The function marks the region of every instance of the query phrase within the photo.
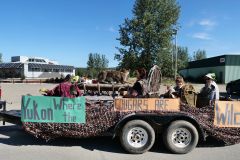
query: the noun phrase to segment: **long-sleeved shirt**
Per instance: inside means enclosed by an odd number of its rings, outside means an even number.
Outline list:
[[[77,86],[76,84],[72,84],[71,82],[62,82],[53,89],[48,91],[47,94],[49,96],[56,96],[65,97],[72,98],[77,97],[82,95],[81,91],[80,90]]]
[[[213,95],[212,94],[212,99],[219,100],[219,89],[217,84],[213,81],[211,84],[212,85],[213,85],[215,89]]]
[[[200,94],[202,94],[202,96],[206,96],[207,97],[211,100],[219,100],[219,89],[216,83],[214,81],[209,85],[206,84],[202,89],[201,88]]]

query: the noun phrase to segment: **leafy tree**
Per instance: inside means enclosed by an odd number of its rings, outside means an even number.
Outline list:
[[[193,53],[193,58],[194,62],[195,60],[199,60],[207,58],[206,52],[207,51],[203,50],[198,49],[197,51]]]
[[[115,59],[121,62],[119,63],[120,67],[128,68],[134,70],[139,67],[144,67],[148,70],[154,65],[152,64],[157,64],[162,67],[166,66],[171,65],[171,57],[168,61],[168,59],[171,55],[171,38],[176,30],[178,17],[179,17],[180,7],[176,1],[177,0],[136,0],[133,9],[133,18],[131,19],[126,18],[123,24],[121,25],[119,30],[120,36],[118,39],[122,47],[117,48],[119,53],[115,54]],[[170,74],[167,72],[163,72],[163,74]],[[167,61],[162,60],[167,58]],[[165,51],[168,50],[168,52]]]
[[[87,69],[89,72],[90,73],[91,73],[92,78],[95,73],[95,64],[94,57],[92,53],[91,54],[90,52],[89,57],[87,64]]]
[[[2,57],[2,53],[0,53],[0,63],[3,63]]]
[[[158,58],[157,61],[159,62],[159,66],[161,69],[162,74],[166,77],[172,77],[174,74],[172,66],[173,62],[172,64],[172,57],[171,53],[167,50],[166,51],[162,51],[161,54],[158,54]]]
[[[75,73],[76,75],[81,76],[86,76],[88,72],[87,69],[88,68],[76,68]]]
[[[186,68],[190,59],[189,53],[188,52],[188,48],[186,47],[180,47],[179,45],[178,49],[178,53],[177,51],[178,55],[178,70],[180,70]]]
[[[106,55],[101,55],[97,53],[91,53],[90,52],[89,57],[87,64],[87,70],[89,74],[87,75],[90,76],[93,78],[96,77],[99,72],[107,68],[108,66],[109,61],[108,60],[105,56]]]

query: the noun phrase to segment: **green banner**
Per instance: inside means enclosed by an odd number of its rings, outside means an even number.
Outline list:
[[[40,122],[61,123],[84,123],[86,122],[85,101],[85,97],[72,98],[60,97],[37,96],[36,96],[22,96],[21,111],[21,121],[24,122]]]

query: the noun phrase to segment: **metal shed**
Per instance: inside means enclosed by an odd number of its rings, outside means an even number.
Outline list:
[[[183,76],[186,79],[197,79],[203,76],[208,73],[214,73],[216,74],[216,78],[218,83],[227,83],[233,80],[240,79],[240,55],[222,55],[220,56],[208,58],[202,60],[192,61],[188,63],[188,67],[185,69],[179,71],[179,74]]]

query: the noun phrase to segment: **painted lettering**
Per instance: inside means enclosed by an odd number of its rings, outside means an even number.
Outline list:
[[[69,113],[71,112],[64,112],[63,116],[65,121],[66,122],[67,122],[71,123],[76,122],[76,116],[73,116]]]
[[[53,101],[54,109],[57,110],[59,109],[60,110],[64,109],[62,104],[63,100],[63,98],[60,99],[60,103],[59,104],[57,103],[55,98],[53,98]]]
[[[50,97],[30,96],[23,96],[22,101],[22,115],[21,120],[24,122],[53,122],[60,123],[85,123],[85,119],[86,115],[85,110],[85,98],[79,98],[73,99],[57,97]]]
[[[24,115],[23,116],[26,120],[27,116],[27,107],[28,107],[30,102],[30,98],[27,99],[27,102],[25,106],[25,104],[24,97],[22,100],[22,106]]]
[[[229,126],[236,125],[240,125],[240,117],[238,119],[238,115],[239,117],[240,115],[240,112],[235,112],[234,107],[234,105],[232,104],[227,103],[225,107],[221,107],[224,108],[224,109],[225,110],[221,111],[218,103],[216,103],[216,115],[217,125],[224,125]]]
[[[240,116],[240,114],[239,112],[235,113],[234,114],[234,124],[236,125],[240,125],[240,117],[238,119],[239,121],[237,123],[237,117]]]
[[[167,100],[155,100],[155,106],[156,110],[166,110],[167,108]]]
[[[37,105],[36,101],[33,101],[34,113],[34,120],[39,120],[40,119],[38,113],[37,109],[38,105]]]
[[[27,109],[27,119],[33,119],[33,110]]]
[[[220,124],[222,122],[223,125],[225,125],[226,121],[227,114],[228,108],[228,104],[225,109],[225,115],[224,113],[220,113],[219,109],[220,111],[218,104],[216,104],[216,108],[217,118],[217,124]]]
[[[154,110],[170,110],[179,111],[179,100],[160,99],[158,98],[124,98],[122,99],[116,99],[114,105],[115,103],[115,110],[122,111],[137,111]],[[172,104],[171,102],[172,100]]]

